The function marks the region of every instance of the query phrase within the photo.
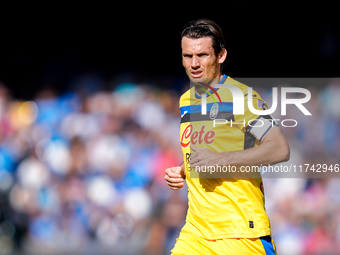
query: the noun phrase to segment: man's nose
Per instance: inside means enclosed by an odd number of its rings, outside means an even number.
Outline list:
[[[200,63],[198,57],[197,56],[193,56],[192,59],[191,67],[194,69],[198,69],[200,67]]]

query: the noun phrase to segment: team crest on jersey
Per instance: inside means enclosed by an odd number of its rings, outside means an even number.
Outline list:
[[[211,107],[210,114],[210,119],[215,119],[217,117],[218,113],[219,107],[217,103],[216,103]]]

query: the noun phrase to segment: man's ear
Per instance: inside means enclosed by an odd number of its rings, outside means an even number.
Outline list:
[[[227,51],[224,47],[218,55],[218,63],[221,64],[224,62],[227,56]]]

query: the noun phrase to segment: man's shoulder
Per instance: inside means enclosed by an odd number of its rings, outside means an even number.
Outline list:
[[[228,85],[232,85],[238,87],[242,92],[244,96],[244,97],[248,96],[248,90],[249,86],[245,84],[238,81],[239,80],[234,79],[229,76],[228,77],[225,81],[224,84]],[[252,90],[252,94],[254,98],[255,97],[261,99],[260,95],[254,90]]]
[[[190,96],[191,90],[194,88],[190,88],[192,89],[189,89],[180,96],[180,102],[179,100],[180,106],[189,105],[190,105]]]
[[[232,85],[238,87],[245,94],[247,93],[249,86],[246,86],[248,85],[242,83],[237,80],[232,78],[229,76],[228,76],[224,83],[224,84],[228,85]]]

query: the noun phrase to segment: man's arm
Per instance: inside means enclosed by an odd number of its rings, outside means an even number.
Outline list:
[[[191,163],[193,167],[207,165],[205,166],[221,165],[244,166],[258,166],[263,165],[274,164],[286,161],[288,161],[290,157],[290,150],[287,142],[281,131],[281,129],[277,126],[273,126],[262,139],[261,143],[259,146],[245,150],[240,151],[228,152],[224,152],[218,153],[210,150],[206,148],[198,148],[191,145],[192,150],[195,151],[191,155]]]
[[[186,177],[184,163],[183,161],[179,166],[175,167],[168,168],[165,170],[165,174],[164,178],[170,188],[170,189],[177,190],[183,187],[184,185],[185,179]]]

